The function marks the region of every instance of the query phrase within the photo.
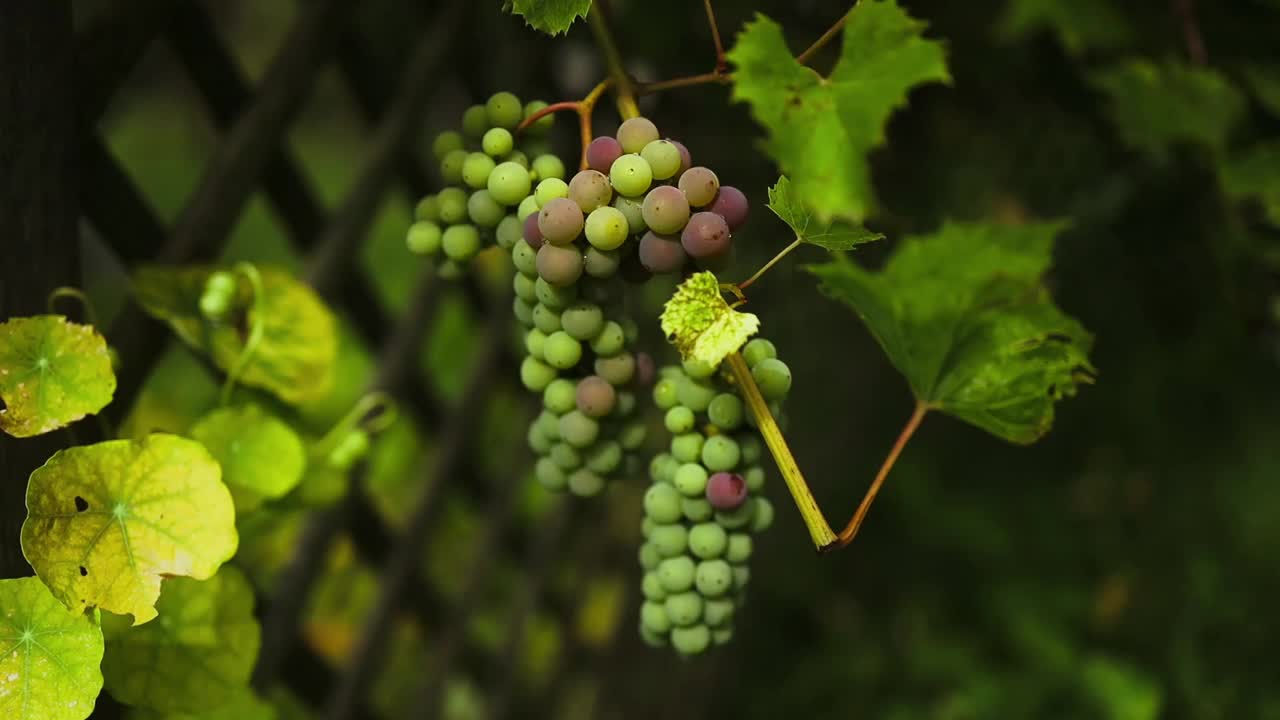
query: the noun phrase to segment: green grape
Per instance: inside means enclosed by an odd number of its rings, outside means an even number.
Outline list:
[[[620,194],[631,197],[637,197],[643,195],[651,186],[653,179],[653,172],[648,162],[641,156],[637,154],[624,154],[614,161],[610,169],[609,176],[613,188]]]
[[[773,343],[768,340],[761,338],[756,338],[747,343],[742,352],[742,357],[749,367],[753,368],[763,360],[777,358],[777,353],[776,348]]]
[[[587,248],[584,257],[584,272],[591,277],[601,279],[612,278],[617,272],[621,264],[622,257],[620,252],[616,250],[610,251],[604,251],[592,246]]]
[[[624,425],[619,435],[619,442],[625,450],[636,450],[643,444],[647,434],[645,424],[640,420]]]
[[[587,341],[597,336],[602,330],[604,326],[603,312],[598,305],[582,301],[572,304],[562,312],[561,320],[564,330],[574,338],[581,341]]]
[[[458,262],[464,262],[473,257],[480,250],[480,237],[475,225],[452,225],[443,232],[441,244],[445,255],[449,258]]]
[[[450,152],[463,148],[463,139],[460,133],[450,130],[439,133],[434,140],[432,146],[432,150],[433,154],[437,160],[442,160]]]
[[[658,575],[654,570],[662,559],[657,556],[656,551],[651,553],[652,566],[646,564],[642,546],[641,566],[646,570],[643,577],[641,586],[644,597],[648,600],[656,602],[661,602],[665,600],[668,594],[662,586]]]
[[[701,433],[691,432],[674,437],[671,442],[671,454],[683,463],[696,463],[700,461],[700,456],[704,439]]]
[[[741,564],[746,562],[751,557],[753,549],[753,542],[751,536],[745,533],[735,532],[728,535],[727,544],[727,549],[725,555],[727,561],[734,564]]]
[[[550,333],[544,344],[544,354],[546,363],[554,368],[563,369],[570,369],[580,361],[583,352],[581,343],[563,330]]]
[[[523,108],[518,97],[511,93],[506,91],[496,93],[490,97],[485,106],[487,121],[491,126],[509,129],[515,129],[520,123],[523,118]]]
[[[677,627],[672,630],[670,642],[672,647],[679,653],[686,656],[697,655],[707,650],[710,645],[712,634],[708,627],[704,625],[698,624],[690,627]]]
[[[578,294],[575,284],[582,275],[584,262],[581,252],[574,246],[558,246],[547,243],[541,246],[537,252],[536,264],[540,281],[550,286],[561,289],[574,288],[573,296]],[[554,302],[560,302],[558,297]]]
[[[586,468],[581,468],[571,473],[568,478],[568,485],[571,492],[575,495],[581,497],[593,497],[599,494],[603,489],[605,484],[604,479],[597,474]]]
[[[547,335],[537,328],[532,328],[526,333],[525,340],[525,347],[528,354],[540,360],[543,360],[543,345]]]
[[[765,477],[765,472],[763,468],[757,466],[749,468],[742,474],[750,492],[758,492],[763,489]]]
[[[617,130],[616,137],[624,152],[629,153],[638,153],[650,142],[656,140],[660,137],[657,127],[649,120],[642,117],[635,117],[624,121]]]
[[[695,583],[698,593],[709,598],[715,598],[723,595],[734,587],[734,575],[733,568],[723,560],[715,559],[713,560],[705,560],[697,564]]]
[[[704,600],[703,618],[705,623],[712,627],[724,626],[731,622],[735,611],[735,605],[732,600],[725,598],[709,599]]]
[[[670,483],[676,470],[680,464],[675,458],[668,453],[658,453],[653,458],[650,463],[649,471],[651,479],[656,483]]]
[[[608,475],[613,473],[621,466],[623,459],[623,451],[621,445],[615,441],[608,441],[598,444],[587,452],[586,464],[589,469],[602,475]]]
[[[595,373],[606,379],[615,386],[620,386],[630,382],[634,375],[635,367],[634,356],[626,351],[610,357],[599,357],[595,360],[594,367]]]
[[[655,384],[653,392],[653,399],[655,404],[659,409],[666,410],[674,408],[678,404],[677,392],[679,380],[668,377],[664,377]]]
[[[665,609],[673,624],[679,627],[693,626],[700,619],[703,609],[703,599],[695,592],[683,591],[669,591],[676,594],[669,595],[664,604]],[[662,567],[660,564],[659,571],[660,578],[662,578]],[[680,558],[687,561],[692,565],[688,558]],[[665,582],[664,588],[668,587]]]
[[[538,204],[534,195],[529,195],[522,200],[517,208],[517,218],[521,223],[521,237],[523,237],[523,224],[527,217],[538,212]]]
[[[549,410],[543,409],[535,420],[540,432],[551,441],[560,441],[559,428],[559,416]]]
[[[687,556],[682,555],[676,557],[668,558],[661,561],[656,569],[663,588],[669,593],[683,593],[691,589],[694,585],[696,573],[696,564]],[[659,488],[668,486],[653,486]]]
[[[514,265],[518,271],[528,276],[536,277],[537,273],[536,260],[536,251],[523,240],[519,240],[512,248],[512,260]]]
[[[650,167],[653,179],[666,180],[675,176],[680,168],[682,160],[679,149],[672,143],[666,140],[654,140],[645,145],[640,154]]]
[[[710,421],[717,426],[724,430],[734,430],[743,423],[744,409],[742,402],[736,395],[729,393],[721,393],[714,398],[709,405],[707,411]]]
[[[740,459],[740,450],[736,441],[725,435],[717,435],[706,439],[701,452],[702,463],[707,469],[713,472],[729,471],[736,467]]]
[[[641,622],[644,628],[656,634],[662,634],[670,631],[672,627],[670,620],[663,605],[657,602],[645,602],[641,608]]]
[[[493,228],[497,226],[505,215],[505,209],[493,198],[491,193],[485,190],[479,190],[470,195],[467,206],[469,216],[472,222],[481,227],[488,228]]]
[[[783,400],[789,391],[792,380],[791,371],[785,363],[775,358],[767,358],[760,361],[752,370],[752,376],[759,387],[761,393],[766,400]]]
[[[344,471],[349,469],[359,460],[366,456],[371,445],[369,433],[363,429],[356,428],[347,433],[329,453],[327,457],[328,464],[333,468]]]
[[[599,435],[599,422],[578,410],[574,409],[563,415],[559,420],[560,434],[563,440],[576,448],[587,448],[595,442]]]
[[[532,324],[538,329],[548,336],[553,333],[561,330],[560,315],[557,311],[551,309],[541,303],[537,303],[532,310]]]
[[[468,136],[474,138],[480,138],[490,125],[484,105],[472,105],[465,110],[463,114],[461,123],[464,133]]]
[[[522,224],[516,215],[509,214],[504,216],[498,225],[495,233],[497,245],[505,250],[511,250],[514,246],[516,242],[522,239]]]
[[[436,268],[436,273],[438,277],[448,280],[454,280],[462,277],[465,273],[464,264],[457,262],[452,259],[446,257]]]
[[[414,216],[416,221],[423,221],[436,222],[440,220],[438,200],[435,195],[427,195],[420,199],[415,208]]]
[[[512,152],[514,148],[514,138],[509,130],[498,127],[494,127],[485,132],[482,138],[481,145],[484,152],[494,158],[499,158]]]
[[[564,378],[557,378],[546,387],[543,393],[543,404],[547,410],[558,415],[563,415],[576,408],[575,399],[576,387],[574,381]],[[541,332],[536,330],[530,332]]]
[[[530,425],[527,434],[527,439],[529,447],[537,454],[541,455],[550,451],[553,441],[545,436],[539,429],[535,423]]]
[[[695,413],[686,407],[677,405],[669,409],[664,417],[664,425],[668,431],[673,434],[679,434],[693,431],[696,421]]]
[[[754,465],[760,461],[762,457],[763,449],[762,445],[758,437],[748,434],[742,434],[737,437],[742,455],[742,462],[746,465]]]
[[[419,221],[410,226],[406,239],[406,243],[409,250],[417,254],[432,255],[440,251],[442,233],[440,228],[436,223],[427,221]]]
[[[540,276],[535,282],[535,288],[539,301],[543,304],[559,313],[576,301],[578,296],[578,287],[572,284],[561,287],[552,285]]]
[[[680,465],[673,477],[672,483],[678,491],[687,497],[697,498],[703,496],[708,482],[708,474],[706,469],[700,464],[696,462],[687,462]]]
[[[736,590],[741,590],[746,587],[750,579],[750,568],[742,565],[733,567],[733,588]]]
[[[644,494],[644,510],[646,515],[658,523],[665,524],[675,523],[681,519],[680,494],[674,487],[664,484],[654,484]]]
[[[717,393],[713,387],[686,377],[677,387],[677,396],[680,403],[697,413],[706,411]]]
[[[526,132],[537,134],[545,134],[553,126],[554,120],[554,114],[547,114],[526,127]],[[524,106],[523,119],[526,120],[531,117],[536,113],[547,107],[547,103],[540,100],[534,100],[529,102]]]
[[[590,343],[591,350],[599,356],[606,357],[618,354],[624,348],[625,338],[623,329],[617,322],[607,321],[600,332]]]
[[[521,383],[529,390],[535,392],[541,392],[557,375],[555,369],[543,362],[531,357],[526,357],[522,362],[520,370]]]
[[[440,174],[443,181],[449,185],[454,185],[462,181],[462,171],[469,153],[465,150],[459,149],[449,152],[446,156],[440,160]]]
[[[715,516],[717,522],[727,529],[735,530],[747,527],[752,522],[757,498],[749,498],[742,505],[731,511],[717,511]]]
[[[718,646],[726,644],[732,640],[734,629],[730,626],[716,628],[711,630],[711,638],[713,643]]]
[[[688,530],[680,523],[666,525],[658,525],[652,530],[649,540],[661,557],[666,558],[676,557],[685,554],[690,538]]]
[[[629,317],[624,317],[620,322],[627,342],[634,343],[637,341],[639,333],[638,327],[634,320]]]
[[[467,186],[477,190],[486,188],[490,175],[496,166],[495,160],[481,152],[473,152],[468,155],[462,167],[462,180]]]
[[[540,179],[562,179],[566,173],[566,169],[562,161],[556,156],[552,154],[542,154],[534,158],[532,165],[532,169],[535,175]]]
[[[545,205],[553,199],[562,198],[567,198],[568,194],[568,184],[562,180],[557,178],[548,178],[539,182],[535,190],[534,196],[539,208]]]
[[[496,200],[506,206],[516,206],[532,191],[532,182],[528,170],[518,163],[508,161],[495,166],[487,177],[487,188]]]
[[[652,648],[662,648],[668,645],[667,636],[656,634],[641,625],[639,631],[642,639],[646,645]]]
[[[528,302],[517,297],[513,299],[513,313],[522,325],[527,326],[534,324],[533,306]]]
[[[447,224],[457,224],[462,222],[466,219],[468,198],[466,192],[459,188],[449,187],[444,189],[437,195],[437,199],[441,222]]]
[[[704,498],[686,498],[682,499],[682,511],[687,521],[694,522],[703,522],[713,517],[714,513],[714,507]]]
[[[628,222],[628,235],[640,235],[648,229],[643,217],[643,198],[629,198],[618,194],[613,200],[612,206],[622,212]]]
[[[563,490],[567,485],[567,477],[564,471],[555,464],[550,458],[542,457],[535,463],[535,476],[540,485],[549,490],[556,491]]]
[[[530,303],[533,303],[537,301],[535,280],[521,273],[513,273],[513,289],[517,297]]]
[[[560,442],[554,444],[549,452],[549,457],[561,468],[567,472],[575,470],[581,466],[582,462],[581,454],[574,448],[566,443]]]
[[[502,158],[504,161],[516,163],[526,170],[530,170],[530,165],[528,157],[523,151],[516,149],[518,150],[513,150]]]
[[[708,560],[718,558],[725,553],[728,545],[728,535],[722,527],[713,522],[702,522],[689,530],[688,543],[689,548],[693,555],[703,560]]]
[[[682,360],[681,367],[685,374],[689,377],[695,380],[704,380],[713,376],[715,372],[715,367],[704,361],[697,359],[691,358]]]
[[[772,524],[774,517],[774,508],[767,498],[761,497],[757,497],[755,503],[755,511],[752,518],[751,528],[753,532],[762,532],[768,529]]]
[[[585,235],[591,246],[600,250],[608,251],[617,249],[625,242],[628,236],[629,226],[626,217],[620,210],[608,205],[604,205],[597,208],[588,215],[585,222]]]

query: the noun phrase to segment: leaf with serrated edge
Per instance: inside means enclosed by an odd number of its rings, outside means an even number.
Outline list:
[[[844,258],[806,268],[820,279],[823,292],[849,305],[859,315],[899,371],[905,375],[917,399],[927,406],[953,415],[1012,442],[1031,443],[1050,430],[1056,400],[1073,395],[1078,383],[1092,381],[1093,371],[1087,356],[1092,340],[1088,332],[1054,305],[1040,278],[1050,265],[1053,238],[1063,226],[1055,222],[1009,227],[978,224],[948,224],[932,236],[907,239],[880,272],[869,271]]]
[[[103,626],[106,637],[106,652],[103,665],[106,691],[123,703],[163,713],[196,712],[198,718],[244,694],[261,645],[261,631],[254,614],[254,600],[251,585],[238,569],[228,564],[213,577],[200,582],[186,577],[167,581],[157,604],[161,620],[134,628],[121,618],[104,615]]]
[[[287,424],[255,405],[218,408],[201,418],[190,430],[190,436],[204,445],[222,467],[222,479],[231,491],[238,512],[249,511],[261,506],[264,501],[282,498],[301,482],[306,464],[306,452],[301,439]]]
[[[85,613],[72,614],[53,596],[39,578],[0,579],[0,716],[6,720],[82,720],[90,715],[104,682],[100,669],[104,645],[101,627]]]
[[[675,346],[684,359],[702,361],[715,368],[729,354],[741,347],[759,329],[759,320],[754,314],[738,312],[730,307],[721,294],[716,276],[709,272],[700,272],[693,275],[679,285],[674,295],[666,302],[661,318],[661,327],[668,340]]]
[[[524,18],[527,24],[535,29],[553,36],[567,31],[578,18],[585,17],[591,7],[591,0],[513,0],[509,11]]]
[[[141,440],[115,440],[61,450],[31,475],[26,496],[28,515],[21,532],[24,556],[58,599],[77,613],[94,606],[118,614],[132,614],[139,625],[153,619],[162,577],[181,576],[208,578],[235,554],[238,543],[233,502],[227,487],[221,482],[219,465],[198,442],[172,435],[154,434]]]
[[[792,189],[790,180],[783,175],[768,191],[769,209],[789,226],[800,241],[830,250],[849,250],[859,245],[884,239],[884,235],[853,224],[837,222],[833,223],[823,222],[815,218],[800,198]]]
[[[0,412],[0,429],[15,437],[28,437],[55,430],[100,410],[112,400],[117,385],[106,341],[93,327],[69,322],[59,314],[13,318],[0,324],[0,397],[5,403]]]
[[[841,56],[828,78],[794,60],[779,24],[760,14],[740,34],[728,57],[735,65],[733,99],[749,103],[754,117],[769,132],[765,148],[791,180],[817,216],[825,220],[839,218],[860,223],[875,204],[866,154],[884,142],[884,125],[895,110],[904,105],[910,88],[929,82],[950,82],[941,44],[922,38],[923,24],[907,15],[893,0],[865,0],[852,10],[844,28]]]

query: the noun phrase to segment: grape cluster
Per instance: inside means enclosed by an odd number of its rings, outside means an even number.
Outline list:
[[[521,225],[515,209],[531,197],[532,184],[548,178],[562,179],[567,172],[561,160],[551,152],[545,137],[554,119],[549,115],[529,125],[517,138],[516,131],[521,122],[547,105],[537,100],[522,106],[518,97],[508,92],[498,92],[484,104],[469,107],[462,116],[462,132],[450,130],[440,133],[433,142],[433,149],[445,187],[439,193],[422,198],[415,208],[415,222],[409,229],[405,240],[410,251],[427,256],[445,255],[440,267],[441,275],[454,276],[487,243],[494,240],[509,249],[520,236]]]
[[[654,403],[665,412],[664,423],[672,438],[669,451],[655,456],[649,467],[652,483],[644,495],[643,544],[638,555],[643,570],[640,634],[651,646],[671,645],[680,655],[695,655],[732,638],[734,611],[741,606],[750,574],[747,564],[753,549],[752,535],[770,527],[775,510],[762,493],[765,475],[761,439],[735,385],[703,363],[685,362],[682,367],[664,367],[653,391]],[[790,369],[778,359],[772,342],[757,338],[746,345],[742,353],[764,398],[775,408],[785,397],[791,385]]]

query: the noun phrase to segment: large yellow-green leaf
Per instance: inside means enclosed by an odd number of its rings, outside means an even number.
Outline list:
[[[119,614],[132,614],[139,625],[153,619],[162,577],[185,576],[208,579],[236,552],[238,542],[232,497],[220,478],[220,466],[198,442],[172,435],[155,434],[141,440],[117,440],[61,450],[31,475],[27,491],[28,516],[22,527],[22,549],[28,561],[58,599],[77,613],[94,606]]]
[[[730,307],[721,294],[719,283],[715,275],[709,272],[700,272],[691,276],[678,286],[676,292],[666,303],[661,318],[661,327],[668,340],[675,346],[684,359],[701,361],[712,367],[717,367],[724,357],[740,348],[759,329],[759,320],[754,314],[739,312]]]
[[[167,581],[157,604],[161,619],[147,625],[131,627],[124,618],[104,616],[103,626],[106,637],[106,652],[103,664],[106,690],[120,702],[162,713],[210,713],[242,696],[248,690],[248,682],[260,648],[261,630],[254,616],[252,588],[240,570],[228,564],[211,578],[200,582],[186,577]],[[197,714],[200,718],[230,716]]]
[[[838,218],[859,222],[868,215],[875,201],[866,154],[884,141],[884,125],[894,110],[904,105],[910,89],[925,82],[950,82],[941,44],[922,38],[923,24],[907,15],[893,0],[863,0],[851,13],[844,29],[841,56],[829,76],[825,77],[794,59],[779,24],[762,15],[746,26],[728,57],[735,65],[734,99],[749,102],[753,115],[768,131],[766,149],[795,185],[795,190],[822,221]]]
[[[0,411],[0,429],[18,438],[38,435],[64,426],[100,410],[112,400],[116,385],[106,342],[92,327],[69,322],[59,314],[13,318],[0,324]]]
[[[263,335],[238,379],[245,384],[267,389],[286,401],[296,404],[315,400],[328,392],[332,384],[337,347],[337,333],[334,315],[312,290],[283,270],[265,268],[260,271],[263,285],[262,311]],[[139,302],[148,313],[168,323],[187,344],[208,354],[216,365],[224,371],[232,368],[242,353],[249,328],[257,318],[256,311],[250,307],[242,325],[234,323],[213,323],[199,314],[198,303],[211,267],[180,268],[152,266],[139,269],[133,276],[134,292]]]
[[[266,501],[283,497],[300,483],[306,464],[306,451],[300,438],[289,425],[255,405],[243,405],[216,409],[206,415],[191,428],[190,436],[204,445],[222,467],[222,479],[231,491],[238,512],[252,511]]]
[[[0,718],[7,720],[82,720],[91,714],[103,683],[100,667],[104,644],[101,628],[88,615],[69,613],[38,577],[0,580]]]

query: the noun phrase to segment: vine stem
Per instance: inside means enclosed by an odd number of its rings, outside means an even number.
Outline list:
[[[588,23],[595,39],[603,55],[614,85],[615,99],[619,113],[624,120],[640,116],[634,84],[630,76],[626,71],[607,18],[603,0],[597,0],[587,16]]]
[[[770,269],[792,251],[801,245],[803,241],[801,237],[797,236],[795,240],[779,252],[763,266],[756,271],[753,275],[746,280],[736,285],[738,292],[736,293],[741,299],[741,292],[754,283]]]
[[[586,149],[591,140],[592,134],[592,118],[595,107],[599,99],[608,88],[615,82],[611,76],[595,86],[587,96],[578,101],[567,101],[555,103],[539,110],[523,120],[517,127],[517,132],[522,132],[535,122],[546,116],[558,111],[573,111],[579,116],[580,138],[582,148],[580,160],[580,169],[587,169]]]
[[[229,405],[234,387],[261,341],[265,331],[264,308],[264,293],[261,275],[255,266],[249,263],[237,263],[236,270],[248,279],[252,288],[252,305],[250,311],[250,332],[244,346],[227,375],[220,396],[220,401],[223,406]]]
[[[854,514],[839,534],[837,542],[821,549],[825,551],[838,549],[849,545],[856,535],[886,479],[906,445],[919,427],[929,409],[925,403],[917,401],[915,409],[902,430]]]
[[[716,58],[715,73],[724,73],[727,68],[727,62],[716,19],[712,5],[712,0],[704,0],[704,4],[710,30],[715,48]]]
[[[812,57],[836,37],[846,24],[849,18],[857,7],[858,2],[855,2],[853,6],[845,13],[826,31],[795,59],[801,64],[806,66]]]

